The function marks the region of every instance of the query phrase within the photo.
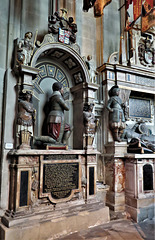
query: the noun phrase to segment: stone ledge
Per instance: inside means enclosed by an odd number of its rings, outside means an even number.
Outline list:
[[[51,211],[51,216],[50,218],[47,214],[47,217],[42,218],[38,214],[38,220],[30,220],[30,217],[26,219],[22,219],[20,224],[20,219],[18,219],[18,224],[9,228],[4,225],[5,224],[0,224],[0,239],[5,240],[33,240],[45,240],[51,237],[55,238],[71,232],[75,232],[81,230],[85,230],[89,228],[89,227],[101,225],[101,224],[109,222],[110,219],[109,214],[109,208],[107,207],[103,207],[103,205],[98,203],[94,204],[90,204],[89,209],[83,207],[83,209],[82,209],[75,214],[71,212],[65,215],[65,214],[58,216],[60,217],[54,218],[52,220],[52,213]],[[24,221],[25,225],[22,222]]]
[[[48,155],[61,154],[65,154],[69,155],[70,154],[85,155],[87,153],[88,155],[99,154],[101,153],[95,149],[89,150],[88,149],[86,153],[86,150],[73,150],[75,149],[71,150],[72,149],[64,150],[46,150],[30,149],[26,150],[18,149],[19,150],[14,149],[8,152],[9,155],[18,155],[16,156],[21,155]]]

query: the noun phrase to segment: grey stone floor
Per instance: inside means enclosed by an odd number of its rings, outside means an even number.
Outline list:
[[[145,220],[144,222],[138,223],[133,222],[135,221],[125,219],[123,220],[114,220],[108,223],[98,226],[90,228],[84,231],[73,233],[69,235],[58,238],[60,240],[86,240],[84,239],[93,240],[143,240],[141,239],[150,240],[155,240],[155,220]]]

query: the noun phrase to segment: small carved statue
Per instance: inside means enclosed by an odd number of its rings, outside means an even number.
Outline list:
[[[109,90],[109,94],[110,98],[108,101],[107,108],[109,111],[109,126],[113,136],[114,141],[116,141],[120,142],[121,140],[120,136],[121,136],[123,132],[123,128],[124,130],[126,126],[125,121],[124,113],[123,109],[124,105],[122,102],[122,101],[119,96],[119,94],[120,90],[118,86],[114,86]]]
[[[64,8],[60,9],[62,12],[60,23],[61,24],[61,28],[66,30],[68,26],[67,21],[67,15],[68,11]]]
[[[33,35],[32,32],[28,32],[24,34],[26,35],[25,36],[24,39],[19,40],[18,44],[17,55],[17,62],[21,64],[28,65],[30,64],[31,56],[32,50],[33,52],[34,45],[31,40]]]
[[[30,143],[29,141],[31,137],[32,135],[33,137],[33,128],[35,123],[36,115],[36,111],[34,108],[32,102],[31,104],[32,95],[31,93],[27,91],[26,93],[22,93],[22,94],[18,103],[18,107],[17,122],[17,135],[20,136],[20,146],[25,147],[30,147]]]
[[[94,104],[90,103],[85,103],[83,111],[83,115],[84,129],[84,136],[85,144],[84,144],[86,148],[88,148],[92,147],[93,142],[94,138],[97,128],[98,122],[96,118],[95,117],[95,116],[92,111],[93,111]]]
[[[83,114],[84,125],[85,129],[85,133],[89,133],[94,134],[96,130],[96,120],[94,115],[92,111],[93,111],[94,104],[90,104],[86,103],[84,107]]]
[[[89,71],[90,79],[91,84],[92,83],[96,83],[96,78],[98,74],[99,73],[95,70],[94,65],[92,61],[92,57],[93,56],[89,55],[87,56],[87,60],[85,60],[86,63]]]

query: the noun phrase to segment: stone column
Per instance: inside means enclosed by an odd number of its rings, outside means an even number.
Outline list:
[[[83,103],[87,102],[92,103],[94,102],[95,98],[95,92],[98,88],[99,86],[96,84],[90,83],[84,82],[86,83],[82,83],[75,86],[70,89],[72,94],[73,94],[73,123],[74,127],[73,136],[73,148],[76,149],[83,149],[83,135],[84,131],[83,118]]]
[[[124,153],[126,153],[127,149],[127,144],[125,143],[121,143],[113,142],[106,145],[106,152],[108,152],[104,155],[105,165],[105,180],[106,184],[110,186],[110,188],[107,194],[107,204],[110,208],[116,212],[125,210],[125,170],[124,157]]]
[[[70,89],[72,94],[73,94],[73,124],[74,128],[73,133],[73,148],[76,149],[83,149],[83,100],[84,96],[83,89],[83,84],[80,84]]]

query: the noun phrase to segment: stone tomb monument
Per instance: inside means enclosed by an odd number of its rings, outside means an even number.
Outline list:
[[[88,68],[79,53],[79,48],[75,42],[75,30],[69,41],[71,47],[58,41],[58,32],[51,31],[50,33],[44,36],[43,43],[35,43],[32,56],[28,61],[15,61],[14,70],[16,74],[18,88],[17,89],[17,98],[19,99],[20,93],[29,92],[33,95],[33,101],[30,105],[33,110],[36,110],[35,124],[30,126],[34,131],[30,132],[29,126],[24,125],[25,137],[21,138],[23,129],[16,128],[15,139],[18,135],[18,140],[15,149],[9,152],[8,157],[10,164],[9,206],[2,219],[1,231],[3,239],[7,240],[26,239],[33,239],[35,237],[40,240],[58,236],[83,229],[109,221],[109,208],[105,206],[105,198],[98,197],[96,181],[97,181],[97,155],[100,154],[97,150],[93,148],[93,141],[95,134],[95,116],[93,116],[93,123],[84,127],[83,111],[84,103],[94,103],[94,92],[98,89],[98,85],[94,83],[90,83]],[[64,89],[68,89],[69,99],[68,97],[69,115],[65,116],[74,127],[72,134],[67,144],[59,141],[54,142],[52,137],[48,135],[42,134],[43,113],[42,108],[45,102],[42,102],[48,95],[47,89],[52,89],[52,85],[56,82],[61,84]],[[54,120],[50,117],[50,128],[57,131],[64,115],[56,114]],[[85,129],[90,127],[93,126],[93,132],[86,132]],[[42,145],[34,145],[36,139],[40,141]],[[101,186],[99,195],[106,191]],[[86,137],[91,137],[91,141],[85,141]],[[53,113],[57,113],[51,103]],[[69,27],[76,27],[72,22]],[[62,68],[64,63],[66,64],[66,69]],[[23,56],[21,51],[17,56]],[[46,139],[47,148],[44,144]],[[54,20],[50,20],[52,25]],[[67,145],[70,145],[67,151]],[[55,104],[57,109],[58,103]],[[27,134],[30,137],[26,138]]]
[[[128,108],[126,123],[126,127],[119,138],[115,138],[115,128],[111,128],[109,124],[109,116],[106,108],[104,109],[103,118],[105,132],[105,137],[104,141],[105,151],[103,154],[103,167],[105,170],[105,181],[110,187],[107,195],[106,202],[109,207],[116,212],[123,211],[127,211],[135,221],[139,222],[147,218],[151,219],[154,207],[154,168],[155,164],[154,143],[154,123],[154,67],[146,65],[145,71],[137,64],[132,64],[132,66],[121,65],[117,63],[116,64],[110,63],[102,64],[101,68],[96,69],[103,74],[103,84],[104,100],[107,105],[109,101],[108,91],[117,84],[119,86],[121,95],[122,102],[126,104]],[[130,142],[134,137],[139,139],[135,142],[137,146]],[[150,183],[150,187],[147,186],[146,179]],[[149,130],[150,131],[143,132],[145,128]],[[144,128],[144,127],[144,123],[149,127]],[[141,132],[135,132],[137,128]],[[118,127],[116,123],[113,127]],[[139,127],[142,125],[143,129]]]

